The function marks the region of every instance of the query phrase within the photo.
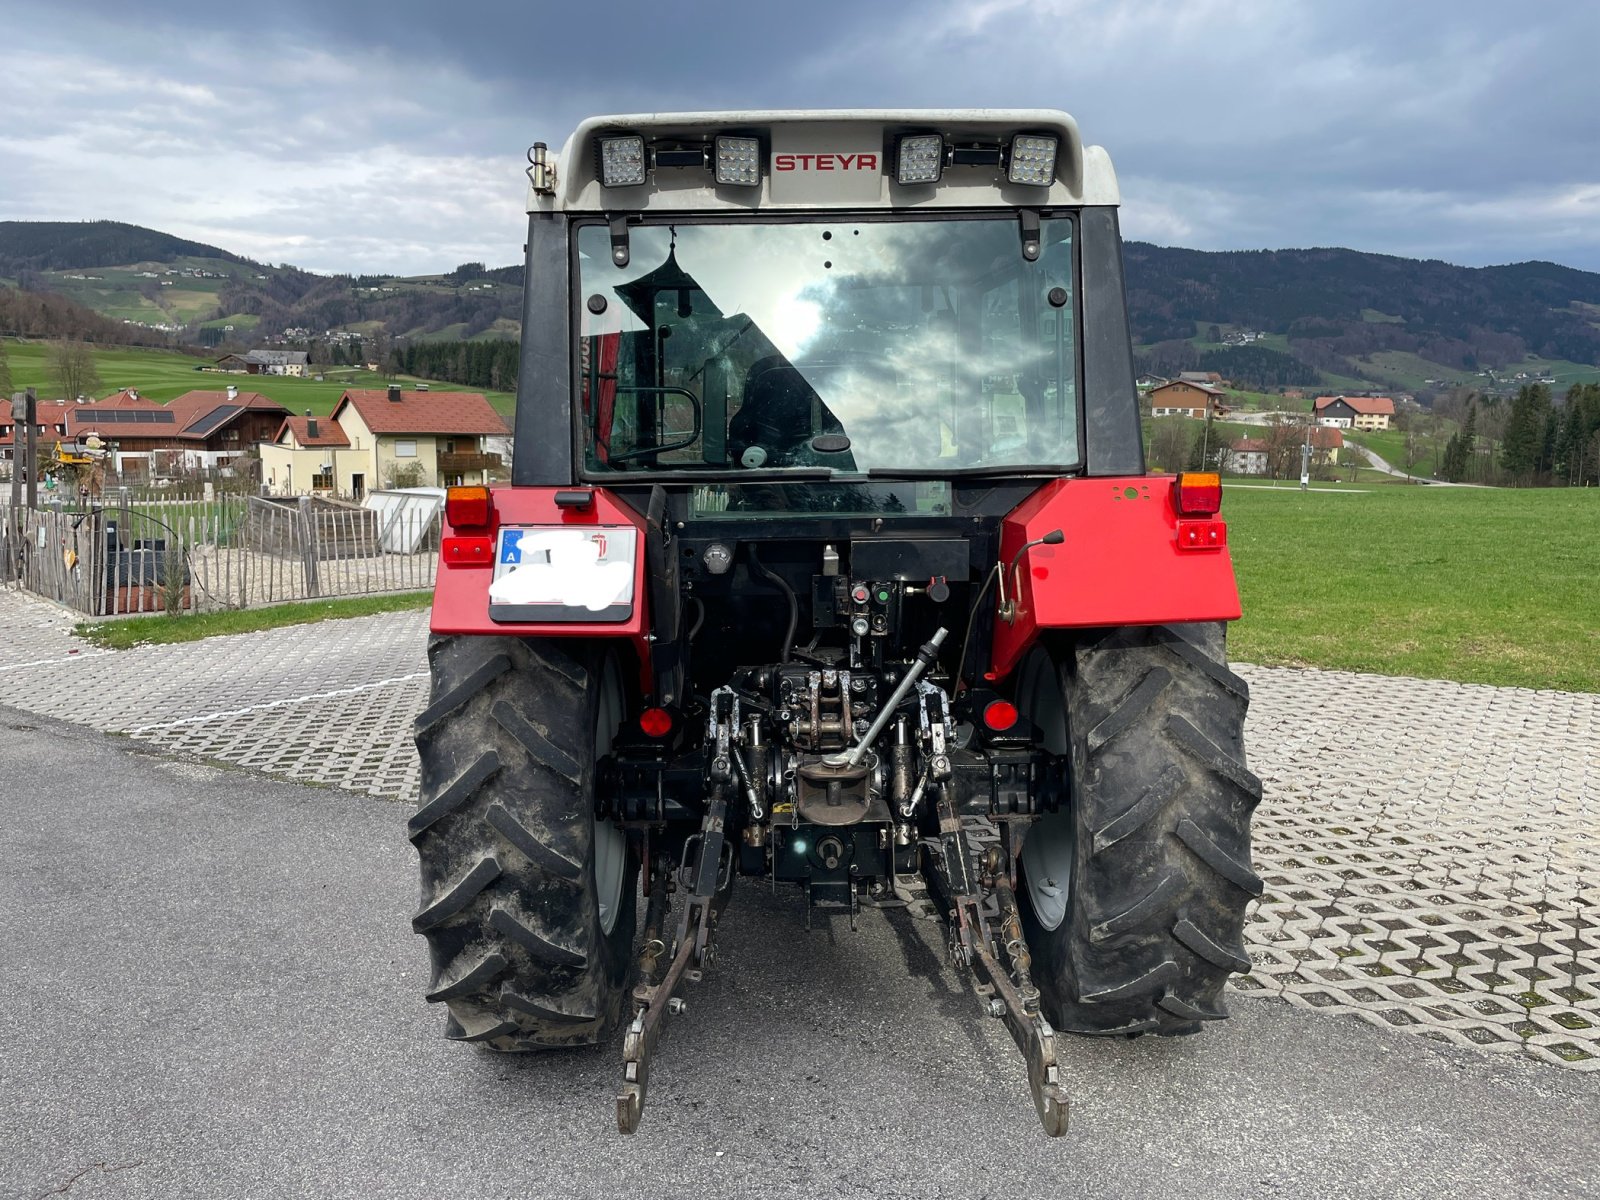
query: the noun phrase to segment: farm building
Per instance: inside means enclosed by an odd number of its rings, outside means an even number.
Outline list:
[[[1168,416],[1181,416],[1205,419],[1208,405],[1219,403],[1227,394],[1220,389],[1207,383],[1178,380],[1151,389],[1148,395],[1151,415],[1155,417]]]
[[[1390,428],[1395,412],[1394,401],[1388,397],[1364,397],[1322,396],[1314,400],[1313,411],[1318,423],[1328,427],[1364,430],[1382,430]]]
[[[308,352],[263,349],[250,351],[244,354],[235,353],[223,356],[216,360],[217,368],[225,372],[233,372],[304,377],[309,375]]]

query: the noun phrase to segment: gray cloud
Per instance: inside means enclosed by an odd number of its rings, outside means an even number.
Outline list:
[[[1476,264],[1540,257],[1600,270],[1600,107],[1591,102],[1587,53],[1600,39],[1600,5],[1542,5],[1512,16],[1503,4],[1287,3],[1282,0],[954,0],[879,7],[828,0],[793,6],[616,3],[604,5],[283,0],[259,12],[179,0],[133,15],[126,3],[0,0],[0,19],[26,83],[0,100],[0,215],[35,219],[113,217],[202,238],[259,258],[328,270],[440,270],[464,259],[512,262],[521,243],[522,151],[534,139],[557,143],[589,112],[725,107],[894,105],[1062,107],[1076,115],[1087,139],[1109,147],[1123,180],[1126,235],[1203,248],[1335,245]]]

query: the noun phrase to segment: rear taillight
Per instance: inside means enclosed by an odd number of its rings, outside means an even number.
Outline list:
[[[1186,516],[1212,516],[1220,511],[1222,490],[1220,475],[1216,473],[1197,473],[1189,472],[1179,474],[1174,483],[1174,507],[1179,514]]]
[[[657,707],[649,707],[640,714],[639,725],[641,730],[647,737],[658,739],[666,737],[673,729],[673,719],[671,713],[665,709]]]
[[[486,528],[491,525],[493,509],[489,489],[484,486],[456,486],[446,489],[445,514],[450,526],[456,530]]]
[[[1016,725],[1019,718],[1018,709],[1011,703],[1004,700],[993,700],[983,708],[983,720],[986,727],[997,733],[1009,730]]]

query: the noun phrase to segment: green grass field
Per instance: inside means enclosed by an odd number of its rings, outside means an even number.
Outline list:
[[[1245,616],[1230,631],[1230,655],[1239,661],[1272,666],[1298,666],[1536,688],[1600,693],[1600,538],[1600,491],[1383,486],[1364,477],[1358,483],[1315,484],[1305,493],[1292,483],[1227,483],[1224,507]],[[103,624],[91,635],[107,646],[154,640],[180,640],[289,623],[426,605],[421,595]]]
[[[432,592],[417,592],[334,600],[307,601],[260,608],[209,613],[144,616],[76,625],[75,632],[92,644],[110,649],[126,649],[142,645],[187,642],[220,635],[257,631],[287,626],[401,611],[413,611],[431,606]]]
[[[1230,654],[1241,661],[1272,665],[1294,665],[1600,693],[1600,494],[1600,490],[1373,487],[1360,493],[1228,487],[1224,506],[1245,615],[1231,630]]]
[[[192,390],[224,390],[229,384],[268,396],[298,415],[309,409],[317,416],[328,416],[346,388],[383,388],[388,379],[363,370],[328,368],[323,382],[283,376],[225,374],[195,368],[212,366],[214,358],[198,358],[172,351],[119,347],[95,349],[95,364],[104,386],[99,395],[130,387],[161,403]],[[47,343],[3,339],[14,388],[36,387],[41,398],[55,398],[47,363]],[[514,397],[511,393],[484,391],[491,404],[508,420],[514,409]],[[432,382],[432,391],[464,391],[475,390],[448,383]],[[403,375],[397,380],[408,386],[416,380]]]

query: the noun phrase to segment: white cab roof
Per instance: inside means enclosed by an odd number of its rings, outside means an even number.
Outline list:
[[[582,122],[559,155],[554,195],[529,194],[529,211],[619,212],[644,211],[794,211],[839,209],[1006,208],[1119,204],[1119,192],[1112,163],[1103,148],[1083,145],[1075,120],[1063,111],[1036,109],[868,110],[864,109],[632,114],[593,117]],[[758,187],[717,186],[707,169],[658,167],[640,187],[603,188],[597,178],[599,137],[638,134],[649,144],[705,143],[719,134],[759,138],[762,148],[762,184]],[[1054,182],[1047,187],[1010,184],[996,166],[947,166],[940,183],[902,186],[894,178],[896,139],[911,133],[940,133],[948,144],[1007,145],[1015,134],[1055,135],[1060,139]]]

